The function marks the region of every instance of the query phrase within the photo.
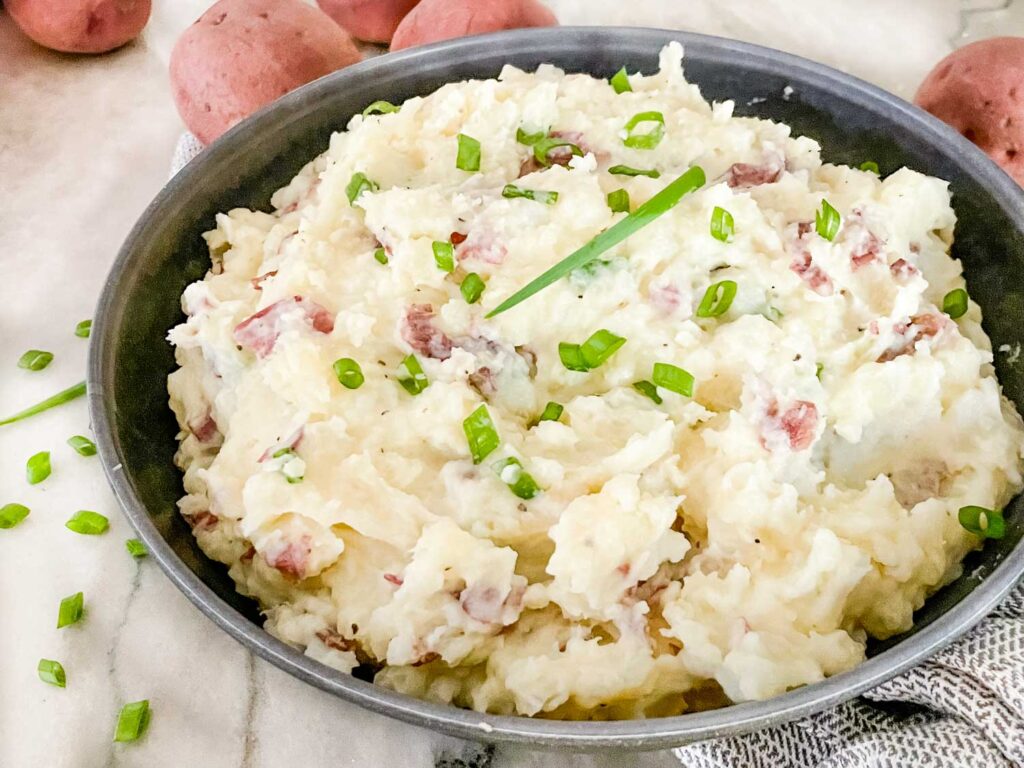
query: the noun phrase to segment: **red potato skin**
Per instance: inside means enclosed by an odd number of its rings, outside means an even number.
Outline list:
[[[388,44],[400,22],[417,4],[418,0],[317,0],[318,6],[338,24],[356,38],[363,41]]]
[[[1002,37],[979,41],[955,51],[940,62],[925,79],[915,97],[915,103],[951,126],[977,145],[1020,184],[1024,187],[1024,37]]]
[[[515,28],[553,26],[558,24],[557,18],[550,10],[537,0],[421,0],[399,25],[392,39],[391,47],[393,51],[442,40]]]
[[[360,60],[361,56],[348,34],[321,11],[298,0],[220,0],[202,15],[177,41],[170,59],[170,77],[174,99],[184,123],[202,143],[207,144],[255,111],[295,88]]]
[[[17,26],[31,39],[40,45],[60,52],[91,54],[104,53],[122,46],[137,37],[148,21],[151,10],[151,0],[5,0],[3,6]]]

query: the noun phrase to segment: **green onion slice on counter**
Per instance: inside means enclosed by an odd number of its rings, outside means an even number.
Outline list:
[[[563,413],[564,411],[564,406],[554,401],[549,401],[538,418],[538,423],[544,421],[558,421]]]
[[[39,678],[44,682],[62,688],[66,688],[66,674],[64,668],[58,661],[46,659],[40,659],[37,669]]]
[[[500,438],[488,411],[485,405],[481,405],[463,421],[463,427],[468,443],[474,465],[479,464],[500,445]]]
[[[692,397],[694,377],[687,371],[670,363],[654,363],[652,378],[654,384],[665,389],[687,397]]]
[[[399,107],[385,100],[378,100],[367,106],[362,112],[363,117],[373,115],[394,113],[400,111]]]
[[[28,350],[18,359],[18,367],[26,370],[35,371],[40,371],[47,367],[52,361],[54,356],[51,352],[40,350]]]
[[[716,317],[722,315],[729,309],[736,295],[738,286],[736,282],[731,280],[724,280],[715,283],[708,287],[696,311],[696,316],[703,318]]]
[[[42,482],[50,476],[51,472],[50,454],[47,450],[35,454],[28,459],[26,465],[26,476],[28,483],[33,485]]]
[[[671,209],[687,194],[701,187],[705,182],[705,174],[699,166],[694,166],[641,205],[633,212],[599,234],[579,249],[565,258],[504,301],[486,316],[490,318],[508,310],[580,267],[588,263],[627,238]]]
[[[958,520],[962,527],[974,535],[987,539],[1002,539],[1005,534],[1005,520],[1001,510],[990,509],[978,506],[964,506],[959,509]]]
[[[351,358],[340,358],[334,362],[333,369],[339,383],[345,387],[352,390],[357,389],[364,383],[364,375],[358,362]]]
[[[88,438],[80,435],[75,435],[67,440],[67,444],[75,450],[80,456],[94,456],[97,452],[96,444]]]
[[[619,175],[635,177],[639,176],[643,176],[655,179],[660,178],[661,174],[657,169],[639,169],[620,164],[609,167],[608,172],[613,175]]]
[[[468,304],[474,304],[479,300],[486,287],[482,278],[476,272],[468,273],[460,285],[460,291],[463,297]]]
[[[572,155],[579,156],[583,155],[581,148],[577,145],[568,140],[556,137],[545,136],[532,144],[536,161],[546,167],[551,165],[551,160],[547,157],[551,150],[560,147],[568,147]]]
[[[652,382],[645,380],[639,380],[641,381],[634,382],[632,386],[639,392],[650,399],[656,404],[661,404],[663,400],[657,391],[657,387]]]
[[[350,203],[354,203],[364,192],[374,192],[378,191],[379,187],[375,182],[371,180],[362,172],[357,172],[351,178],[346,188],[346,194]]]
[[[457,137],[458,145],[456,163],[457,168],[464,171],[475,172],[480,170],[481,156],[481,147],[480,143],[477,139],[461,133]]]
[[[627,75],[626,69],[624,66],[610,78],[610,83],[616,93],[619,94],[633,90]]]
[[[949,292],[944,296],[942,306],[942,311],[952,319],[957,319],[963,316],[968,310],[968,295],[965,289],[961,288],[957,288]]]
[[[114,742],[131,742],[137,740],[146,731],[150,718],[150,712],[148,699],[124,705],[119,714],[114,737]]]
[[[509,199],[518,198],[523,198],[549,205],[553,205],[559,198],[558,192],[553,191],[535,190],[521,188],[511,184],[506,184],[502,191],[502,196]]]
[[[710,234],[719,241],[727,243],[732,241],[734,233],[734,219],[730,212],[720,207],[716,206],[713,211],[710,222]]]
[[[841,217],[838,212],[828,201],[823,199],[821,209],[816,212],[815,219],[816,231],[820,236],[829,241],[833,241],[840,228]]]
[[[58,614],[57,629],[72,625],[80,621],[84,613],[84,596],[82,592],[78,592],[61,600],[59,607]]]
[[[76,326],[74,332],[75,336],[82,338],[89,338],[91,331],[92,319],[80,321]]]
[[[85,535],[98,535],[103,533],[109,528],[109,521],[105,516],[96,512],[87,510],[80,510],[73,515],[65,524],[68,529],[74,532]]]
[[[0,426],[18,422],[75,399],[86,393],[86,383],[83,381],[15,414],[0,420]]]
[[[417,395],[422,392],[429,386],[429,382],[418,359],[414,354],[410,354],[400,363],[408,375],[402,376],[398,379],[400,385],[411,395]]]
[[[435,263],[438,268],[447,273],[453,272],[455,268],[454,253],[454,246],[451,242],[445,241],[435,241],[431,244]]]
[[[520,461],[514,457],[510,457],[495,463],[494,469],[500,478],[518,498],[525,500],[533,499],[540,491],[540,487],[532,476],[524,470]]]
[[[636,149],[650,150],[658,146],[664,135],[664,129],[665,121],[663,113],[656,111],[647,111],[636,114],[625,124],[624,128],[626,135],[623,142],[625,146]],[[643,133],[637,133],[636,129],[641,125],[647,123],[653,123],[654,127]]]
[[[21,523],[30,513],[29,508],[19,503],[9,503],[0,508],[0,529],[10,529]]]
[[[387,265],[389,261],[386,251],[384,247],[377,247],[374,252],[374,259],[382,265]]]
[[[148,551],[143,542],[137,539],[130,539],[125,541],[126,548],[130,555],[136,559],[148,556]]]
[[[624,189],[620,188],[607,194],[607,202],[608,206],[613,213],[618,213],[620,212],[629,213],[630,209],[630,198],[628,192]]]

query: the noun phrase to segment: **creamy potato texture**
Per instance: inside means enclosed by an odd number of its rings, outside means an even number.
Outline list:
[[[630,76],[631,90],[619,94],[606,81],[542,66],[533,74],[507,67],[498,79],[450,84],[389,114],[357,117],[273,199],[272,212],[230,210],[207,235],[213,268],[182,296],[187,321],[170,332],[180,367],[168,380],[187,494],[179,504],[206,554],[228,565],[240,591],[259,600],[272,633],[340,671],[367,664],[379,685],[487,712],[579,718],[656,716],[768,697],[851,668],[863,660],[866,639],[905,631],[929,594],[958,574],[963,556],[983,541],[957,522],[962,505],[1000,508],[1020,489],[1023,434],[1019,417],[1001,394],[976,304],[955,320],[941,311],[945,294],[964,285],[960,264],[948,255],[955,221],[946,183],[904,168],[888,176],[820,162],[818,144],[767,120],[734,117],[732,103],[708,104],[682,74],[682,48],[669,45],[656,76]],[[659,218],[593,262],[501,315],[484,318],[498,303],[625,215],[609,206],[608,193],[624,188],[634,209],[691,166],[704,168],[708,182]],[[581,344],[603,328],[626,342],[590,371],[569,370],[560,359],[559,343]],[[498,446],[474,464],[463,422],[483,405]],[[643,111],[663,115],[663,138],[651,148],[628,146],[628,136],[658,129],[654,122],[624,127]],[[692,374],[693,390],[648,386],[657,362]],[[720,283],[737,287],[727,311],[697,313],[708,289]],[[574,144],[553,148],[541,164],[518,130]],[[486,286],[479,301],[470,304],[459,287],[470,272]],[[479,142],[479,172],[468,155],[459,162],[460,133]],[[338,376],[333,366],[343,358],[357,363],[362,376]],[[837,231],[817,219],[826,200],[839,216]],[[549,401],[564,406],[557,419],[538,420]],[[503,197],[509,183],[534,197]],[[624,176],[617,165],[661,174]]]

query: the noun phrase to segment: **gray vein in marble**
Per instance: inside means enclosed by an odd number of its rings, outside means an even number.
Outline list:
[[[257,677],[259,673],[255,656],[249,652],[246,657],[246,673],[248,682],[243,755],[240,768],[253,768],[255,755],[259,745],[258,736],[255,731],[256,716],[260,698]]]
[[[960,21],[958,28],[947,42],[955,49],[962,44],[963,39],[969,36],[969,30],[971,25],[977,18],[989,14],[1009,10],[1014,0],[999,0],[995,4],[978,5],[972,4],[969,0],[965,0],[959,15]]]
[[[465,743],[458,755],[453,754],[451,750],[445,750],[435,758],[435,768],[491,768],[496,751],[494,745],[485,745],[473,743]]]
[[[126,598],[121,619],[113,634],[108,652],[108,673],[111,683],[115,702],[119,712],[124,693],[119,683],[119,678],[117,672],[117,656],[124,629],[127,625],[132,606],[141,586],[142,570],[141,565],[136,568],[132,581],[131,588]],[[110,741],[108,758],[105,764],[105,768],[116,768],[119,762],[119,753],[116,742]]]

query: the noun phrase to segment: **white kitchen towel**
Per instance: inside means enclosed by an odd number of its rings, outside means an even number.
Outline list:
[[[973,631],[926,662],[842,706],[796,722],[744,736],[697,743],[674,751],[685,768],[1024,768],[1024,582]],[[197,139],[187,132],[180,138],[173,157],[172,176],[203,149]]]

